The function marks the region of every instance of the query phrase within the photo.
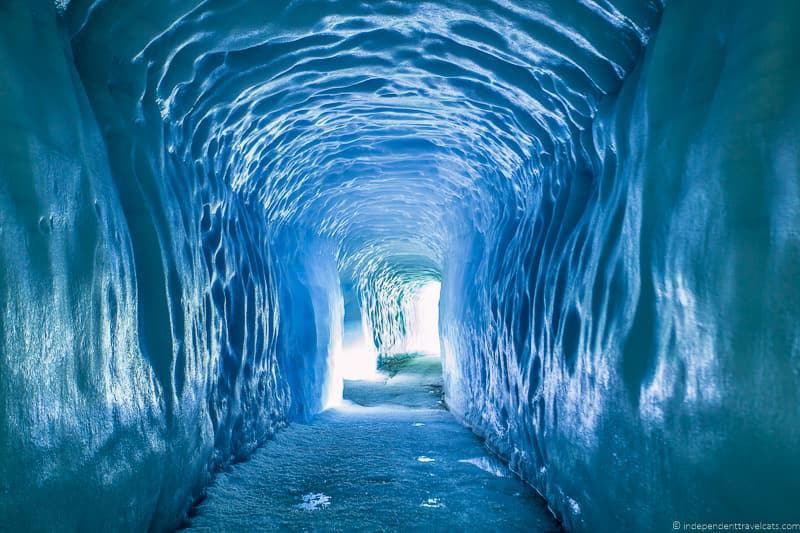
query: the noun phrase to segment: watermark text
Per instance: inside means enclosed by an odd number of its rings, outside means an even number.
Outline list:
[[[800,522],[796,523],[762,522],[691,522],[673,521],[672,526],[672,530],[689,531],[796,531],[800,532]]]

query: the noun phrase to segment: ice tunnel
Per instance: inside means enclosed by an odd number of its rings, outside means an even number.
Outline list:
[[[373,358],[409,343],[410,306],[422,287],[438,284],[438,336],[448,408],[543,496],[566,529],[580,531],[670,531],[674,522],[800,522],[800,90],[800,3],[792,0],[141,0],[2,0],[0,12],[0,530],[167,530],[175,527],[220,466],[246,458],[288,422],[310,418],[338,395],[338,365],[352,331]]]

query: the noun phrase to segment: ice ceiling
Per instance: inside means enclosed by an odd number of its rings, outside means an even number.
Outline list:
[[[660,11],[656,3],[621,9],[605,3],[583,2],[571,5],[555,3],[465,2],[270,2],[173,2],[163,7],[146,4],[122,7],[113,2],[72,3],[67,13],[82,73],[96,83],[134,85],[137,92],[125,95],[141,127],[160,132],[164,160],[184,167],[203,183],[210,175],[245,204],[263,210],[270,236],[304,230],[334,242],[341,267],[358,279],[389,274],[411,278],[437,275],[448,253],[459,253],[458,236],[471,232],[490,233],[502,218],[518,217],[540,200],[543,180],[555,164],[575,169],[585,157],[579,136],[588,127],[602,96],[615,88],[634,63]]]
[[[208,0],[63,2],[14,0],[1,9],[0,66],[3,70],[2,227],[2,358],[4,494],[22,526],[46,527],[56,515],[67,529],[117,524],[158,529],[175,526],[216,467],[247,455],[287,421],[314,415],[335,387],[331,355],[340,352],[348,301],[364,315],[377,350],[389,354],[404,342],[407,303],[420,288],[441,281],[440,330],[448,406],[543,494],[567,528],[597,530],[611,517],[635,528],[690,517],[784,517],[789,510],[766,495],[742,502],[741,487],[763,482],[782,492],[798,489],[797,418],[779,407],[798,399],[797,268],[797,158],[785,150],[796,140],[796,48],[789,21],[800,16],[796,2],[687,2],[579,0],[431,1]],[[86,519],[68,501],[74,495],[103,503],[104,512]],[[753,466],[730,474],[746,457]]]

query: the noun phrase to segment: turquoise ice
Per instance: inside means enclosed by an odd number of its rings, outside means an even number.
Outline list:
[[[377,361],[439,344],[446,407],[542,496],[566,529],[580,531],[671,530],[673,522],[800,522],[795,495],[800,494],[800,68],[800,3],[793,0],[140,0],[2,0],[0,12],[0,530],[169,530],[179,525],[217,473],[266,449],[288,424],[310,422],[340,401],[345,374],[369,374]],[[309,487],[289,504],[322,502],[338,505],[334,495]],[[440,287],[438,321],[417,305],[431,286]],[[448,505],[447,495],[428,495],[417,505]],[[408,420],[405,429],[430,430],[426,421]],[[419,331],[438,324],[439,343]],[[457,464],[494,479],[474,463]]]

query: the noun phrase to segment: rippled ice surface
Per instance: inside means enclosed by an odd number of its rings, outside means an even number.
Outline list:
[[[540,497],[515,477],[500,477],[498,473],[508,473],[503,464],[488,454],[478,439],[443,409],[436,394],[440,370],[438,358],[418,358],[394,378],[381,382],[347,382],[345,396],[350,400],[342,407],[324,412],[309,425],[295,424],[280,432],[247,462],[239,464],[216,477],[206,499],[195,509],[190,528],[199,531],[375,531],[412,530],[439,531],[559,531]]]

